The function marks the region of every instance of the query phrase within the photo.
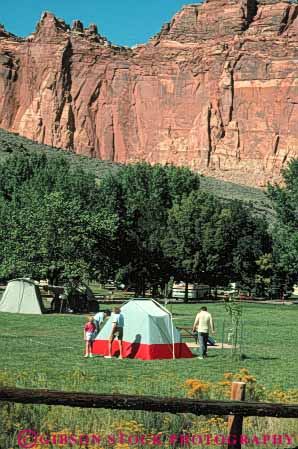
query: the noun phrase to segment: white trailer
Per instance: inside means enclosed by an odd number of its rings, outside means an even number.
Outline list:
[[[210,291],[210,287],[208,285],[196,284],[188,284],[188,300],[197,300],[202,299],[208,296]],[[179,283],[173,283],[172,298],[174,299],[183,301],[185,298],[186,285],[183,281]]]

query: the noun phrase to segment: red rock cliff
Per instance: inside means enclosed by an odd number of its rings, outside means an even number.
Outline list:
[[[253,185],[264,185],[266,181],[279,178],[281,169],[291,157],[298,157],[298,6],[287,1],[261,0],[208,0],[204,3],[185,6],[148,44],[131,49],[114,46],[98,34],[95,24],[86,29],[80,21],[75,21],[72,28],[50,13],[44,13],[34,33],[26,39],[17,38],[0,27],[0,126],[42,143],[74,150],[79,153],[120,162],[146,161],[186,165],[201,172],[228,180]]]

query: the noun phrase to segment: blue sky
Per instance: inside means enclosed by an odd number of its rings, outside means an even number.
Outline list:
[[[98,25],[100,33],[104,35],[115,44],[130,45],[147,42],[149,38],[158,32],[164,22],[169,21],[176,12],[180,10],[183,5],[193,3],[195,1],[179,0],[20,0],[10,1],[12,0],[3,2],[0,15],[0,23],[4,24],[7,30],[19,36],[26,36],[35,30],[35,26],[43,11],[47,10],[64,19],[70,25],[74,19],[80,19],[86,28],[91,21]]]

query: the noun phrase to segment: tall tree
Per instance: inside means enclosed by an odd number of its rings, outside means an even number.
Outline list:
[[[116,174],[107,176],[101,184],[102,203],[108,206],[112,211],[116,212],[119,218],[118,238],[119,246],[119,270],[129,283],[135,285],[137,294],[143,294],[147,286],[155,287],[159,284],[165,284],[170,276],[169,262],[164,256],[161,246],[161,242],[167,229],[167,213],[175,201],[180,201],[183,195],[199,188],[201,178],[187,169],[175,167],[170,165],[166,166],[157,165],[153,166],[143,163],[126,166]]]
[[[211,285],[217,285],[221,283],[226,283],[230,280],[236,280],[247,286],[253,286],[257,269],[256,260],[270,247],[266,226],[263,222],[252,216],[249,211],[238,202],[223,204],[211,195],[204,192],[196,191],[184,197],[180,204],[175,204],[169,213],[167,233],[163,241],[163,246],[165,253],[170,259],[176,270],[175,276],[187,282],[192,281],[206,282]]]
[[[98,189],[95,179],[78,169],[72,169],[65,159],[58,157],[48,159],[44,156],[34,154],[30,156],[17,155],[0,166],[0,276],[7,278],[19,276],[49,277],[52,282],[57,282],[59,278],[76,275],[87,278],[94,278],[109,271],[111,263],[111,251],[117,225],[117,217],[101,207],[98,201]]]
[[[283,183],[279,185],[277,184],[268,187],[268,192],[271,199],[276,213],[276,219],[272,228],[273,248],[273,261],[275,269],[278,273],[278,276],[281,280],[281,284],[286,288],[294,283],[298,281],[298,160],[292,160],[286,169],[282,171],[283,177]]]

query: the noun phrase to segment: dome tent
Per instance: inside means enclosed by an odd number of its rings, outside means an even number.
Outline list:
[[[186,344],[182,342],[180,333],[175,327],[170,313],[162,306],[154,300],[138,298],[130,300],[121,307],[121,312],[124,318],[123,339],[123,356],[129,358],[134,358],[146,360],[180,358],[191,358],[193,356]],[[93,354],[108,355],[108,342],[112,327],[112,317],[110,317],[95,339],[93,345]],[[112,348],[113,356],[118,350],[118,342],[114,340]]]
[[[41,314],[44,312],[44,308],[39,287],[30,279],[21,278],[9,281],[6,288],[0,301],[0,312],[20,313],[27,314]]]

